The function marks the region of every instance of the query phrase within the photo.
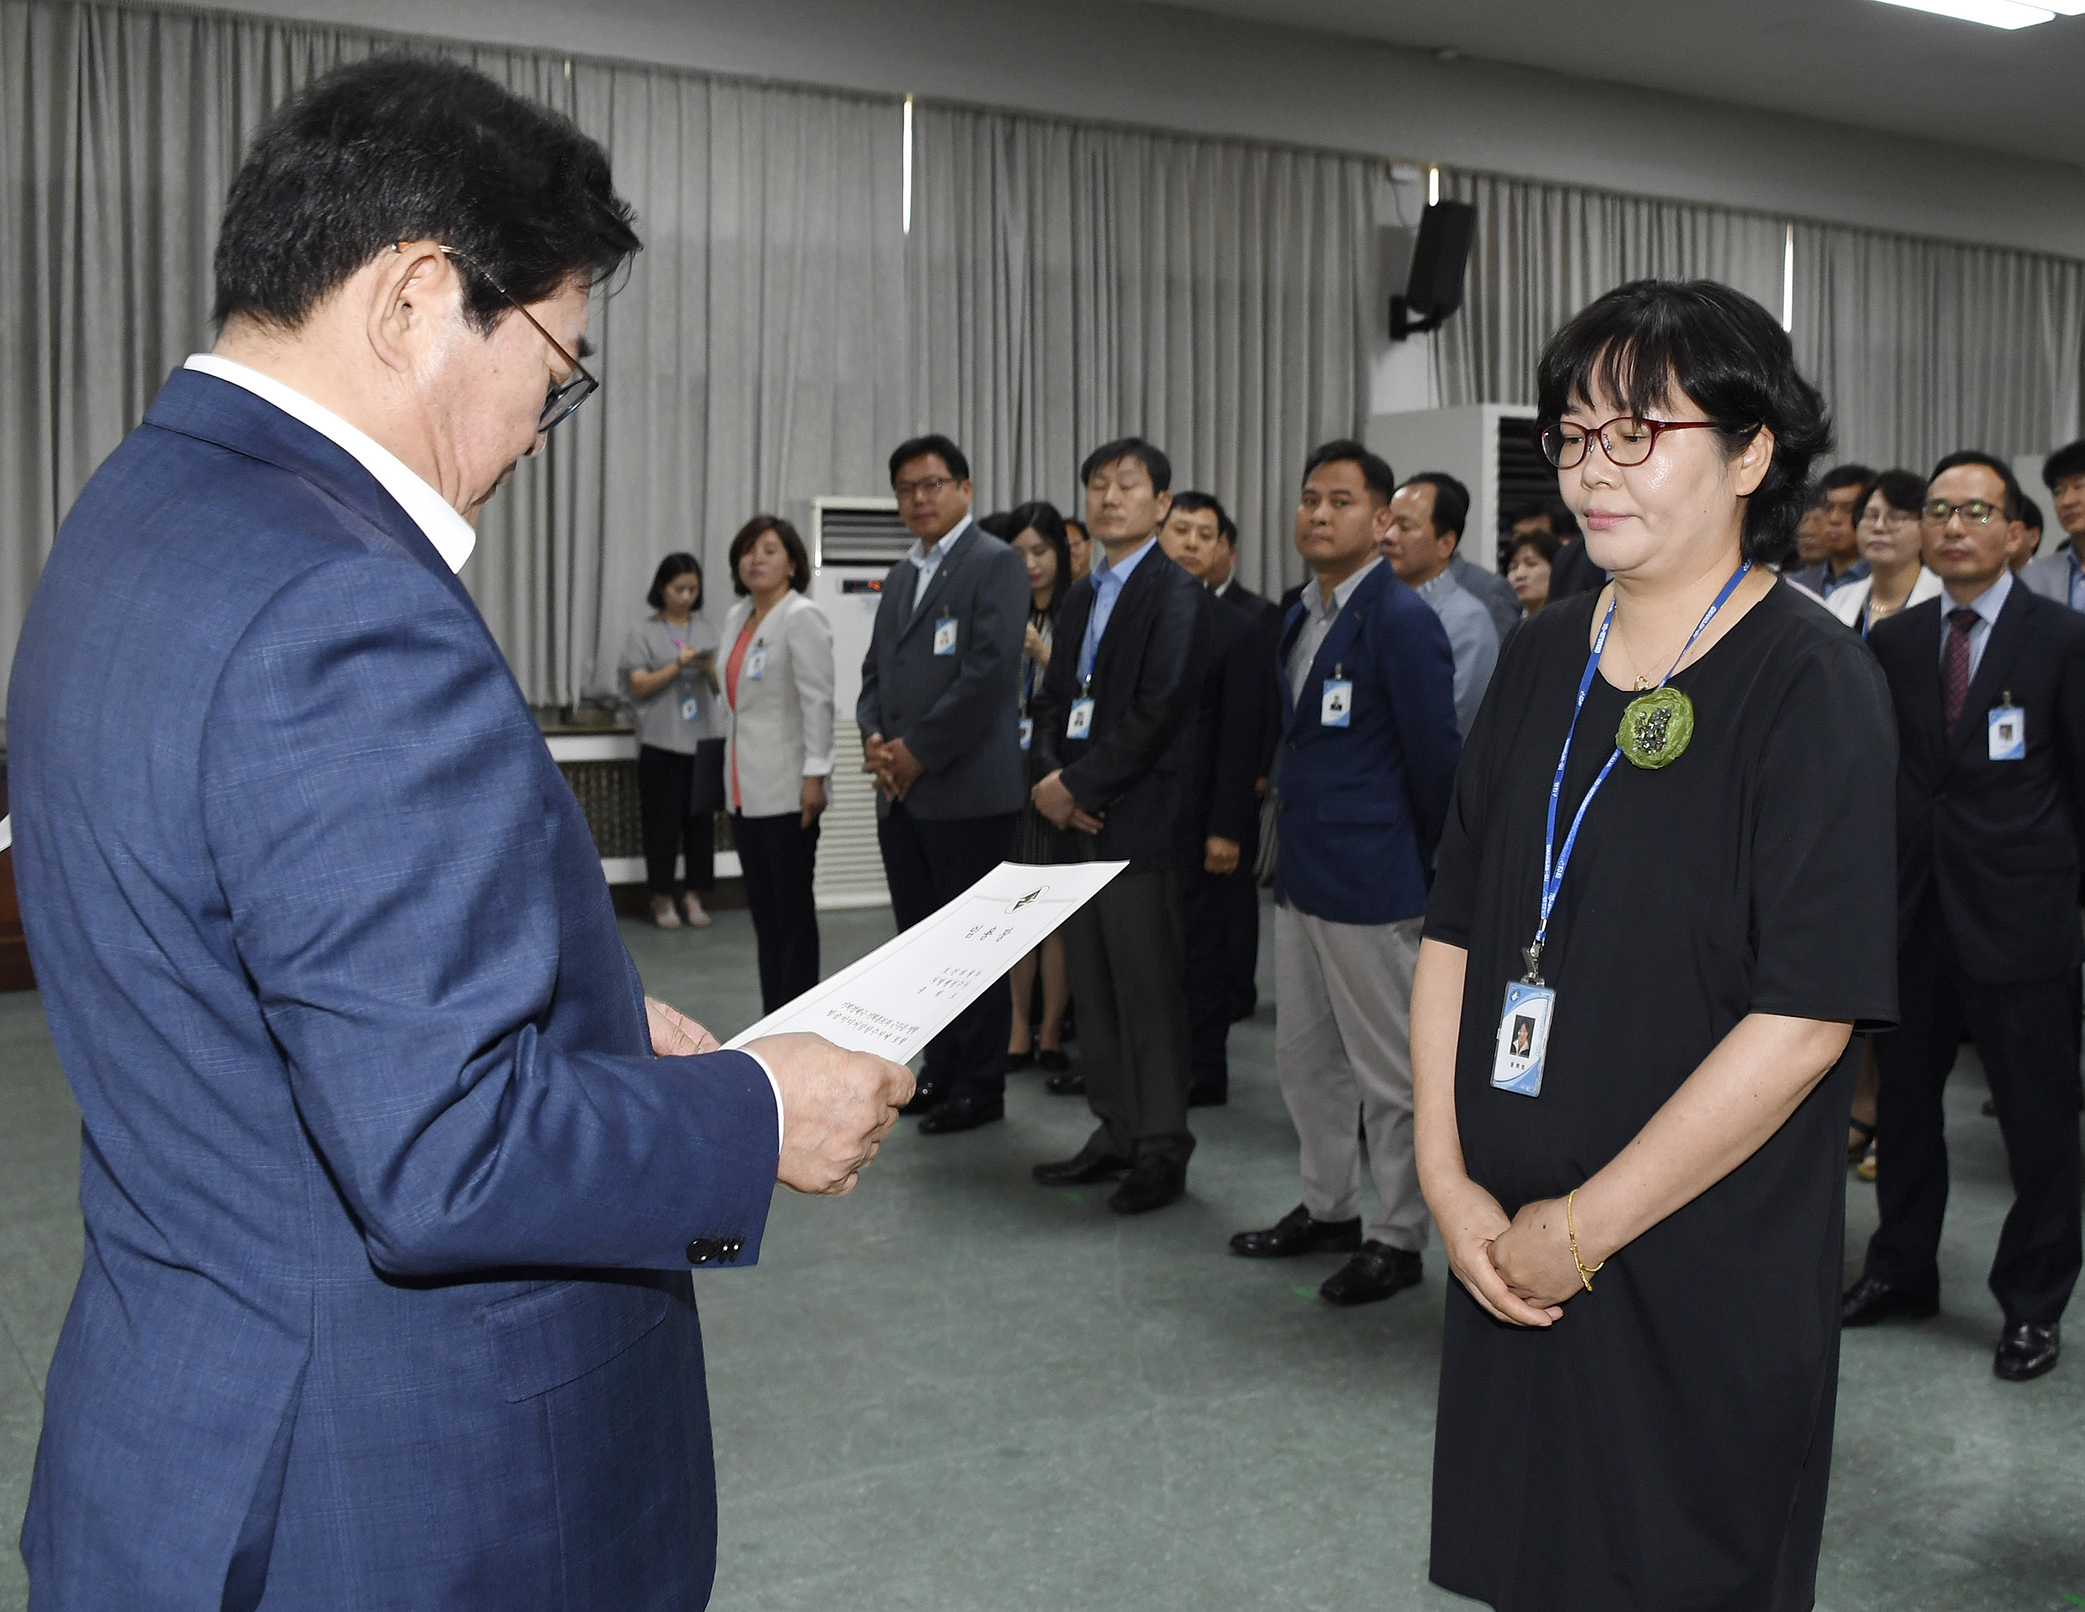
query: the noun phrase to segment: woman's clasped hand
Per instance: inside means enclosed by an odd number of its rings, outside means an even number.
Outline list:
[[[1529,1205],[1518,1218],[1508,1218],[1497,1199],[1467,1176],[1451,1187],[1437,1190],[1433,1208],[1452,1271],[1485,1311],[1498,1320],[1524,1327],[1547,1327],[1562,1317],[1562,1301],[1581,1290],[1563,1224],[1562,1203],[1557,1199]],[[1554,1209],[1555,1238],[1528,1221],[1531,1213]],[[1570,1275],[1567,1289],[1555,1278],[1552,1242],[1562,1247],[1562,1269]]]

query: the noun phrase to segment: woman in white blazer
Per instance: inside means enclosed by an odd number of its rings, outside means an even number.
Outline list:
[[[1860,551],[1871,567],[1872,576],[1836,589],[1825,601],[1826,607],[1865,637],[1874,622],[1938,595],[1943,590],[1939,577],[1922,565],[1920,515],[1927,482],[1909,470],[1884,471],[1869,484],[1859,505],[1857,533]]]
[[[820,608],[805,596],[810,580],[810,559],[793,525],[766,514],[750,520],[734,538],[728,557],[738,598],[721,633],[726,709],[725,793],[756,933],[764,1012],[771,1012],[815,985],[820,977],[819,940],[813,892],[816,845],[834,763],[835,681],[832,628]]]

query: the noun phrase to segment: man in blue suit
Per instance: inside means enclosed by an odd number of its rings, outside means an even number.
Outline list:
[[[688,1268],[751,1262],[775,1181],[826,1193],[850,1187],[911,1090],[903,1069],[799,1035],[732,1052],[643,992],[623,946],[586,826],[456,571],[472,549],[474,513],[593,384],[581,364],[589,289],[638,247],[601,150],[563,120],[460,66],[386,57],[321,80],[270,123],[235,180],[217,255],[219,342],[172,377],[142,423],[97,472],[62,527],[22,632],[8,708],[18,885],[50,1025],[83,1117],[84,1269],[55,1354],[22,1546],[35,1609],[692,1608],[706,1601],[714,1563],[714,1489],[700,1342]]]
[[[1307,463],[1295,539],[1315,578],[1288,611],[1277,659],[1285,720],[1274,778],[1280,834],[1276,884],[1277,1070],[1301,1146],[1303,1203],[1272,1227],[1235,1235],[1232,1251],[1255,1259],[1345,1251],[1353,1256],[1319,1288],[1327,1301],[1346,1306],[1382,1300],[1420,1280],[1429,1213],[1420,1192],[1414,1156],[1409,1004],[1431,869],[1460,754],[1451,645],[1437,614],[1383,562],[1378,547],[1391,522],[1395,477],[1388,465],[1356,441],[1339,440],[1320,447]],[[1362,1235],[1362,1137],[1380,1204]]]

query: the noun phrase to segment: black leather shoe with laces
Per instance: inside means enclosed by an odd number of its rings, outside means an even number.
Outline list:
[[[1994,1374],[2003,1380],[2021,1383],[2048,1373],[2057,1363],[2060,1350],[2059,1324],[2009,1323],[2003,1330],[1994,1361]]]
[[[1232,1253],[1246,1258],[1280,1258],[1316,1252],[1357,1252],[1362,1246],[1360,1218],[1334,1222],[1315,1221],[1304,1205],[1299,1205],[1269,1229],[1241,1231],[1229,1240]]]
[[[1420,1284],[1423,1276],[1423,1262],[1420,1252],[1395,1249],[1379,1241],[1370,1240],[1337,1272],[1320,1286],[1320,1295],[1330,1303],[1342,1306],[1353,1306],[1385,1300],[1404,1288]]]

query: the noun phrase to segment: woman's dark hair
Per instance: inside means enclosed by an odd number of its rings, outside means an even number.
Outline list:
[[[664,610],[664,590],[680,576],[691,573],[697,577],[698,591],[691,609],[701,609],[703,595],[703,574],[701,565],[694,555],[684,552],[676,552],[668,555],[660,563],[646,597],[647,603],[655,610]]]
[[[1009,544],[1020,529],[1015,523],[1015,510],[993,512],[974,519],[974,524],[989,535]]]
[[[487,276],[521,303],[540,302],[577,275],[592,285],[610,276],[640,245],[629,205],[614,193],[606,152],[564,117],[457,63],[392,53],[348,66],[318,79],[277,111],[254,142],[231,186],[215,256],[215,320],[243,314],[284,330],[299,327],[319,303],[395,241],[432,240],[466,253],[479,272],[465,268],[466,307],[475,326],[488,333],[510,306]]]
[[[1611,396],[1631,417],[1651,418],[1682,393],[1716,424],[1725,453],[1735,457],[1763,426],[1774,434],[1774,455],[1759,486],[1746,501],[1741,542],[1746,559],[1769,564],[1787,558],[1809,494],[1809,468],[1832,440],[1823,396],[1799,372],[1787,333],[1758,302],[1727,286],[1707,280],[1677,281],[1646,279],[1630,282],[1600,297],[1551,337],[1537,364],[1537,430],[1553,426],[1575,406],[1589,405],[1595,392]]]
[[[1071,560],[1066,522],[1055,506],[1045,501],[1033,501],[1017,507],[1009,516],[1010,533],[1006,540],[1010,542],[1026,530],[1033,529],[1043,538],[1056,557],[1056,570],[1047,609],[1053,616],[1073,581]]]
[[[1563,545],[1563,539],[1551,532],[1538,530],[1532,530],[1509,538],[1511,545],[1508,560],[1509,567],[1523,548],[1534,548],[1546,562],[1553,564]]]
[[[1916,514],[1922,510],[1926,497],[1926,480],[1905,469],[1890,469],[1877,474],[1863,487],[1855,509],[1856,522],[1860,519],[1872,497],[1879,491],[1888,507],[1901,512]]]
[[[797,592],[807,592],[810,582],[811,566],[806,548],[793,525],[781,517],[763,514],[751,518],[733,538],[728,555],[734,590],[740,597],[751,594],[740,574],[740,560],[763,534],[772,531],[783,545],[791,562],[791,585]]]

